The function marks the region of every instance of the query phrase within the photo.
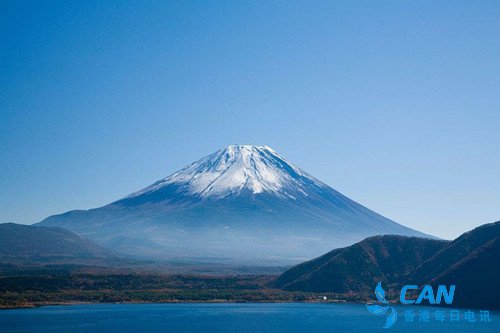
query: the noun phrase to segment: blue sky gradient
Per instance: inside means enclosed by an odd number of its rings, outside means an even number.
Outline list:
[[[267,145],[319,179],[362,204],[398,222],[444,238],[452,238],[473,227],[500,219],[500,1],[280,1],[267,3],[254,1],[177,1],[105,1],[1,1],[0,12],[0,222],[35,223],[55,213],[104,205],[143,187],[220,148],[234,143]]]

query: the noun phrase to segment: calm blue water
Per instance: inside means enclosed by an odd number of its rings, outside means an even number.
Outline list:
[[[306,332],[347,332],[351,333],[364,332],[451,332],[455,333],[464,332],[484,333],[500,332],[500,313],[491,313],[492,322],[488,323],[481,322],[469,323],[461,319],[460,323],[436,322],[432,317],[429,323],[415,322],[405,322],[401,308],[398,308],[400,315],[398,322],[390,330],[382,329],[386,318],[369,314],[364,305],[346,304],[322,304],[292,303],[252,304],[197,304],[100,304],[61,306],[49,306],[40,308],[7,310],[0,311],[0,332],[142,332]],[[432,315],[437,308],[419,308],[413,308],[416,314],[422,310],[428,309]],[[406,311],[412,308],[404,307]],[[441,309],[446,312],[450,310]]]

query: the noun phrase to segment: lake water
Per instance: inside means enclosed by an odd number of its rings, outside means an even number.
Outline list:
[[[463,320],[465,310],[461,310],[460,322],[449,322],[449,317],[443,322],[437,321],[432,317],[437,308],[413,307],[398,307],[399,319],[391,329],[382,329],[385,323],[385,316],[376,316],[369,313],[364,305],[353,304],[301,303],[229,304],[186,303],[182,304],[93,304],[62,306],[51,306],[29,309],[0,310],[0,332],[127,332],[238,332],[347,332],[351,333],[366,332],[450,332],[457,333],[461,332],[490,333],[500,332],[500,312],[490,312],[492,322],[479,322],[479,311],[475,310],[476,322],[472,323]],[[429,310],[431,317],[428,323],[418,321],[419,311]],[[402,312],[413,308],[415,315],[414,322],[406,322]],[[446,309],[440,309],[448,316],[450,310]]]

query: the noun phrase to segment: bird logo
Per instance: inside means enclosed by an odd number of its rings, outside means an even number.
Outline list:
[[[383,315],[387,313],[389,309],[391,310],[386,319],[386,323],[384,328],[391,328],[396,322],[398,317],[397,312],[395,308],[389,305],[389,302],[385,298],[385,292],[380,282],[379,281],[375,289],[375,295],[377,299],[383,305],[375,304],[366,304],[368,311],[376,315]]]

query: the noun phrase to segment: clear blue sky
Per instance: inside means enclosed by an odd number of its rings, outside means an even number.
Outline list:
[[[500,219],[500,1],[282,1],[269,3],[253,1],[192,2],[184,1],[108,1],[101,3],[90,1],[0,1],[0,222],[34,223],[54,213],[98,207],[131,193],[224,146],[235,143],[269,145],[297,165],[353,199],[398,222],[444,238],[452,238],[473,227]]]

